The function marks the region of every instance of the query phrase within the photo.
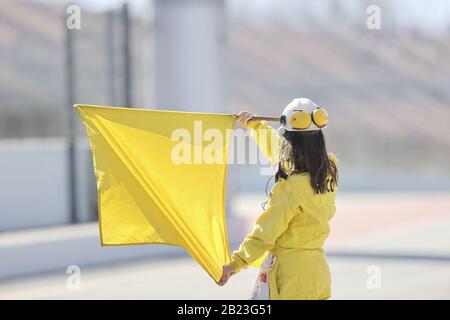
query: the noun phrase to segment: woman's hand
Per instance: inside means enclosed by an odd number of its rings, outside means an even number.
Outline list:
[[[241,111],[238,115],[236,121],[244,128],[248,128],[247,125],[248,121],[252,119],[254,115],[253,113],[245,111]]]
[[[233,272],[230,264],[223,266],[223,272],[218,284],[221,286],[225,285],[231,276],[235,274],[235,272]]]

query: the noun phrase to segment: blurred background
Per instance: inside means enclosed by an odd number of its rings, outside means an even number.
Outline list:
[[[307,97],[327,108],[332,121],[325,131],[329,148],[340,160],[340,190],[330,238],[326,246],[333,278],[333,299],[450,299],[450,2],[443,0],[374,1],[348,0],[307,1],[303,0],[192,0],[76,1],[0,0],[0,299],[92,299],[184,299],[247,299],[257,270],[243,271],[220,289],[183,250],[160,245],[100,248],[98,236],[96,188],[88,142],[72,104],[77,103],[160,109],[230,113],[248,110],[260,115],[278,116],[286,104],[296,97]],[[236,248],[245,233],[250,231],[266,197],[265,188],[269,176],[260,174],[260,164],[231,164],[227,176],[227,221],[232,248]]]

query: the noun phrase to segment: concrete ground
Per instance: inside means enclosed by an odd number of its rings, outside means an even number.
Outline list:
[[[136,261],[81,270],[81,288],[71,288],[69,275],[62,272],[24,278],[3,283],[0,288],[0,299],[247,299],[256,275],[256,269],[243,271],[232,278],[226,286],[220,288],[188,257],[155,261]],[[395,261],[380,261],[368,259],[350,259],[330,258],[333,283],[333,299],[450,299],[450,263]],[[381,286],[368,287],[368,267],[372,265],[377,265],[381,271]]]
[[[332,277],[333,299],[450,299],[450,194],[442,193],[377,195],[357,194],[343,194],[337,201],[338,210],[332,224],[332,233],[326,246]],[[8,279],[0,281],[0,299],[244,299],[248,297],[257,273],[256,269],[246,270],[234,276],[226,286],[220,287],[187,255],[175,257],[134,260],[125,260],[119,263],[81,268],[79,286],[72,275],[67,274],[65,269],[49,273]],[[258,199],[253,199],[248,206],[253,208]],[[249,226],[254,218],[254,213],[249,213]]]

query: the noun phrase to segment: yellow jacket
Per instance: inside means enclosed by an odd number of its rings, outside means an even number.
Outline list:
[[[331,280],[327,262],[322,247],[330,231],[328,223],[335,213],[335,198],[337,187],[331,192],[323,194],[315,194],[310,184],[310,178],[308,173],[291,175],[286,179],[280,179],[274,184],[267,204],[267,208],[256,221],[253,232],[247,235],[237,251],[233,252],[231,265],[234,272],[251,265],[259,266],[266,254],[270,252],[278,258],[269,274],[270,299],[326,299],[330,297]],[[264,122],[258,121],[250,121],[249,126],[252,130],[251,134],[262,151],[273,163],[277,163],[279,139],[278,134]],[[330,159],[336,163],[336,158],[330,154]]]

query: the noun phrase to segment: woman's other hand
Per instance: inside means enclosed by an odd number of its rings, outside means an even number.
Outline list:
[[[231,276],[235,274],[235,272],[233,272],[230,264],[223,266],[223,272],[218,284],[221,286],[225,285],[228,281]]]
[[[248,125],[248,121],[252,119],[254,115],[253,113],[245,111],[241,111],[238,115],[236,121],[244,128],[248,128],[247,123]]]

